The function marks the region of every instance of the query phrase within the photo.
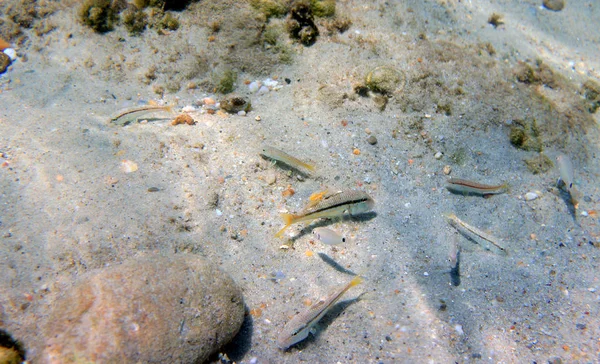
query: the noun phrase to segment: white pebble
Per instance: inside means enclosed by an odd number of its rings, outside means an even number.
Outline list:
[[[261,82],[256,81],[252,82],[248,85],[249,91],[254,93],[254,92],[258,91],[261,85],[260,83]]]
[[[584,211],[581,212],[581,215],[585,217],[589,216],[588,215],[588,212],[584,210]]]
[[[240,110],[237,114],[239,116],[246,116],[246,112],[244,110]]]
[[[267,79],[263,81],[263,83],[264,85],[270,88],[272,88],[278,85],[278,81],[276,81],[271,79]]]
[[[429,273],[428,272],[424,272],[423,275],[425,276],[429,276]]]
[[[215,211],[217,216],[222,216],[222,214],[223,214],[221,210],[217,209]]]
[[[540,196],[534,192],[527,192],[524,197],[526,201],[529,201],[537,199]]]
[[[456,326],[455,324],[455,328],[454,326],[456,332],[460,335],[464,335],[464,331],[463,330],[462,325],[458,324]]]
[[[440,152],[438,152],[434,155],[435,159],[439,159],[438,160],[442,158],[443,154]]]
[[[258,91],[258,94],[264,94],[269,92],[269,88],[263,85],[263,86],[260,87]]]
[[[196,108],[194,106],[188,105],[184,107],[183,106],[182,112],[187,113],[191,112],[196,111]]]
[[[7,48],[2,51],[12,60],[10,61],[15,61],[17,57],[15,49],[11,48]]]

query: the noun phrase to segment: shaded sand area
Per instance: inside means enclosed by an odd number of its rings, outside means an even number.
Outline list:
[[[261,10],[247,2],[197,2],[171,14],[179,20],[179,29],[151,28],[132,36],[122,24],[101,35],[80,23],[78,2],[44,2],[53,9],[34,18],[20,33],[10,33],[19,57],[0,78],[0,328],[22,344],[28,360],[40,363],[47,338],[42,330],[54,305],[82,274],[150,254],[206,257],[231,276],[243,291],[246,319],[236,339],[219,354],[235,362],[288,363],[307,361],[324,363],[519,362],[588,363],[600,361],[599,150],[600,59],[597,33],[590,30],[600,11],[593,2],[570,2],[559,12],[543,9],[541,1],[337,1],[335,18],[314,17],[320,35],[310,47],[289,39],[284,13],[267,18]],[[284,226],[279,213],[300,211],[312,193],[328,188],[365,190],[376,202],[373,213],[305,226],[294,224],[280,240],[273,236]],[[363,274],[365,282],[351,290],[317,326],[316,334],[285,352],[277,349],[276,338],[283,325],[294,315],[352,278],[346,271]],[[175,112],[120,127],[109,120],[119,110],[152,101],[173,106]],[[444,187],[451,176],[489,184],[509,183],[509,191],[489,198],[453,194]],[[316,166],[316,174],[304,177],[259,157],[262,145],[274,146]],[[443,215],[450,213],[495,237],[509,252],[504,255],[456,232]],[[557,182],[559,172],[554,159],[564,153],[574,164],[575,185],[582,194],[577,209]],[[343,245],[325,246],[310,233],[313,226],[330,226],[350,238]],[[218,110],[211,102],[231,98],[228,88],[252,104],[245,115]],[[460,249],[460,285],[451,276],[452,254]],[[183,108],[196,124],[170,125]],[[271,90],[251,91],[252,82],[267,80]],[[370,85],[367,75],[384,70],[384,80]]]

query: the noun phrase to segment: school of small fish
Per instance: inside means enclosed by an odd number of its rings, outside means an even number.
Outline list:
[[[287,229],[294,224],[302,222],[309,223],[319,219],[336,219],[347,215],[353,216],[371,212],[376,202],[365,192],[358,190],[339,191],[328,188],[311,194],[304,208],[297,213],[281,213],[285,225],[274,235],[280,239]],[[314,333],[315,326],[340,299],[349,290],[363,281],[362,275],[356,275],[352,280],[340,287],[333,289],[331,293],[305,310],[298,313],[284,325],[277,339],[277,345],[282,350],[286,350],[307,338],[310,333]],[[507,254],[507,250],[497,238],[462,220],[452,212],[444,215],[449,223],[459,232],[488,250]],[[508,192],[509,188],[508,183],[490,185],[459,178],[448,178],[446,187],[450,192],[466,196],[481,196],[485,198]],[[259,154],[274,163],[308,177],[315,176],[316,167],[272,146],[263,146]],[[574,184],[573,164],[568,156],[561,154],[556,157],[560,177],[557,185],[563,185],[574,208],[578,209],[579,193]],[[124,126],[144,114],[163,112],[172,113],[171,106],[162,106],[150,104],[120,111],[111,118],[109,122]],[[347,243],[347,237],[328,227],[318,226],[312,229],[312,234],[318,241],[330,246]],[[460,286],[460,247],[455,234],[449,255],[451,285]]]
[[[367,193],[358,190],[336,191],[327,189],[313,193],[305,207],[297,214],[287,213],[281,214],[285,226],[274,235],[280,238],[291,225],[301,222],[311,222],[318,219],[331,219],[347,215],[356,215],[371,211],[374,206],[374,201]],[[334,290],[327,296],[303,311],[297,313],[281,330],[277,340],[278,347],[282,350],[286,350],[307,338],[310,333],[314,332],[315,326],[347,291],[364,280],[361,276],[357,275],[348,283]],[[449,224],[462,234],[482,245],[486,249],[507,255],[507,250],[497,238],[462,220],[453,213],[448,213],[446,217]],[[508,192],[509,188],[508,183],[489,185],[458,178],[449,178],[446,186],[449,191],[466,196],[475,195],[487,198],[491,196]],[[266,158],[285,165],[307,175],[315,173],[315,167],[278,149],[271,147],[264,147],[260,154]],[[573,167],[569,157],[560,154],[557,159],[561,178],[575,208],[578,204],[576,196],[576,191],[573,185]],[[347,238],[330,228],[321,226],[313,228],[312,233],[316,239],[327,245],[337,245],[347,242]],[[455,286],[460,285],[460,246],[455,239],[449,254],[451,284]]]

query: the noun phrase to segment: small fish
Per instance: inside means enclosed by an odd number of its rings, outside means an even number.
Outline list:
[[[347,239],[335,231],[331,229],[324,227],[318,227],[312,230],[317,239],[325,244],[330,245],[335,245],[345,243]]]
[[[315,167],[296,158],[290,155],[283,151],[273,147],[268,146],[264,146],[260,154],[265,157],[274,161],[283,163],[288,166],[293,168],[301,172],[315,172]]]
[[[126,125],[137,118],[144,114],[163,111],[168,112],[172,112],[172,106],[163,106],[157,105],[150,104],[136,107],[123,110],[111,117],[111,122],[118,123],[116,124]]]
[[[361,276],[356,276],[347,284],[333,292],[327,297],[318,301],[305,311],[294,316],[283,328],[278,337],[278,345],[280,349],[284,350],[307,338],[311,330],[314,326],[343,295],[347,291],[352,287],[360,284],[363,280]]]
[[[468,224],[460,219],[454,214],[447,214],[446,217],[451,225],[455,227],[457,230],[461,231],[461,229],[465,230],[477,236],[493,245],[503,253],[507,255],[507,251],[498,241],[498,239],[490,235],[475,227]]]
[[[447,189],[451,191],[451,192],[460,193],[467,195],[479,195],[486,196],[496,194],[502,194],[508,190],[508,182],[500,185],[488,185],[482,184],[475,182],[462,179],[454,178],[450,178],[447,182]]]
[[[578,209],[579,204],[579,200],[580,194],[573,184],[574,180],[574,172],[572,162],[568,156],[562,154],[557,156],[556,160],[559,167],[560,175],[560,180],[562,180],[566,188],[569,193],[572,203],[575,209]]]
[[[305,221],[311,221],[320,218],[330,218],[340,216],[346,213],[354,215],[370,211],[374,206],[374,201],[369,195],[362,191],[354,190],[350,190],[341,192],[328,196],[315,205],[299,214],[291,214],[285,213],[281,215],[286,225],[274,236],[281,237],[286,229],[294,223]]]
[[[574,175],[572,162],[568,156],[561,154],[556,157],[556,160],[559,167],[560,175],[560,180],[562,180],[566,187],[569,192],[573,186]]]

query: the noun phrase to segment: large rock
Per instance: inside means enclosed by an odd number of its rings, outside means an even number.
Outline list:
[[[200,257],[169,256],[158,256],[146,257],[127,262],[121,265],[93,271],[84,276],[56,302],[45,329],[46,341],[41,361],[55,363],[84,362],[113,363],[187,363],[202,362],[233,338],[238,331],[244,319],[244,306],[241,292],[230,277],[213,264]]]

